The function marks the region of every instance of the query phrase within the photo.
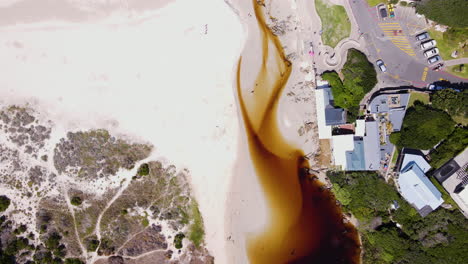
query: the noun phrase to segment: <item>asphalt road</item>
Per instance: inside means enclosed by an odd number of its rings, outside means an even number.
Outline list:
[[[444,79],[453,82],[466,82],[466,79],[459,78],[444,71],[431,71],[434,65],[430,66],[427,62],[427,58],[424,57],[414,37],[410,35],[408,29],[405,25],[404,21],[399,21],[398,15],[394,18],[383,21],[378,14],[376,7],[368,7],[366,0],[350,0],[351,8],[359,27],[360,37],[364,38],[368,45],[369,58],[374,64],[377,59],[382,59],[387,67],[387,72],[382,74],[378,68],[377,69],[383,82],[388,84],[406,82],[411,85],[418,87],[422,87],[439,80]],[[395,36],[389,35],[389,30],[383,31],[387,28],[391,29],[395,26],[399,26],[401,30]],[[405,47],[397,46],[400,42],[404,43]]]

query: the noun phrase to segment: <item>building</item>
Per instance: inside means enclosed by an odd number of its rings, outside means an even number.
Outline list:
[[[430,169],[430,165],[426,161],[423,156],[409,153],[407,155],[403,149],[404,155],[401,165],[400,174],[397,181],[402,195],[418,212],[423,217],[439,207],[443,202],[442,195],[426,176],[425,173]]]
[[[357,120],[356,133],[345,135],[336,135],[332,136],[332,147],[334,162],[335,166],[339,166],[344,170],[356,171],[371,170],[379,170],[380,166],[379,138],[378,125],[376,121],[372,120]]]
[[[329,87],[328,82],[324,81],[317,81],[317,89],[315,90],[316,102],[317,120],[319,136],[319,139],[330,139],[332,136],[332,130],[333,126],[341,125],[346,123],[346,110],[339,108],[335,108],[333,105],[333,98],[330,86]]]
[[[405,114],[406,108],[409,100],[410,94],[407,93],[403,94],[382,94],[377,96],[370,102],[369,107],[369,113],[377,115],[388,114],[388,119],[392,125],[393,131],[400,131]]]
[[[465,150],[454,158],[450,160],[433,173],[433,175],[442,185],[447,191],[460,208],[463,214],[468,218],[468,188],[465,187],[468,185],[468,147]]]

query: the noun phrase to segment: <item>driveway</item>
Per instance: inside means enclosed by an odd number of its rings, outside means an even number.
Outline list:
[[[350,4],[352,12],[357,22],[361,36],[366,40],[369,56],[369,60],[374,63],[377,59],[382,59],[387,67],[387,73],[380,73],[379,77],[386,83],[396,82],[397,80],[402,81],[417,87],[423,87],[430,83],[444,79],[453,82],[463,82],[467,80],[455,76],[443,71],[432,71],[426,60],[416,42],[413,34],[421,32],[423,28],[421,25],[414,25],[414,23],[407,23],[410,16],[406,8],[396,7],[396,17],[382,20],[378,14],[376,7],[369,7],[365,0],[351,0]],[[400,13],[398,9],[406,11]],[[399,14],[402,15],[400,19]]]

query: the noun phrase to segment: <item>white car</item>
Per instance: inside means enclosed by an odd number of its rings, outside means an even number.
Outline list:
[[[434,56],[428,59],[428,63],[431,64],[435,63],[436,62],[441,60],[441,57],[437,55],[435,56]]]
[[[439,52],[438,48],[432,48],[432,49],[425,51],[424,54],[425,57],[430,57],[438,54]]]
[[[383,61],[382,60],[378,60],[377,59],[376,64],[380,69],[382,72],[386,72],[387,70],[385,65]]]
[[[429,34],[426,32],[419,34],[416,36],[416,40],[418,41],[422,41],[425,40],[429,38]]]
[[[425,49],[431,48],[435,46],[436,46],[436,41],[434,40],[429,40],[431,41],[427,41],[422,43],[421,44],[420,46],[422,50],[427,50]]]

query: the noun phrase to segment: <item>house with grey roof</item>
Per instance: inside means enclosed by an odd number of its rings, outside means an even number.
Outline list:
[[[407,94],[382,94],[377,96],[370,102],[368,111],[372,114],[388,114],[391,123],[394,131],[400,131],[405,114],[406,108],[409,100],[410,94],[406,93]]]

